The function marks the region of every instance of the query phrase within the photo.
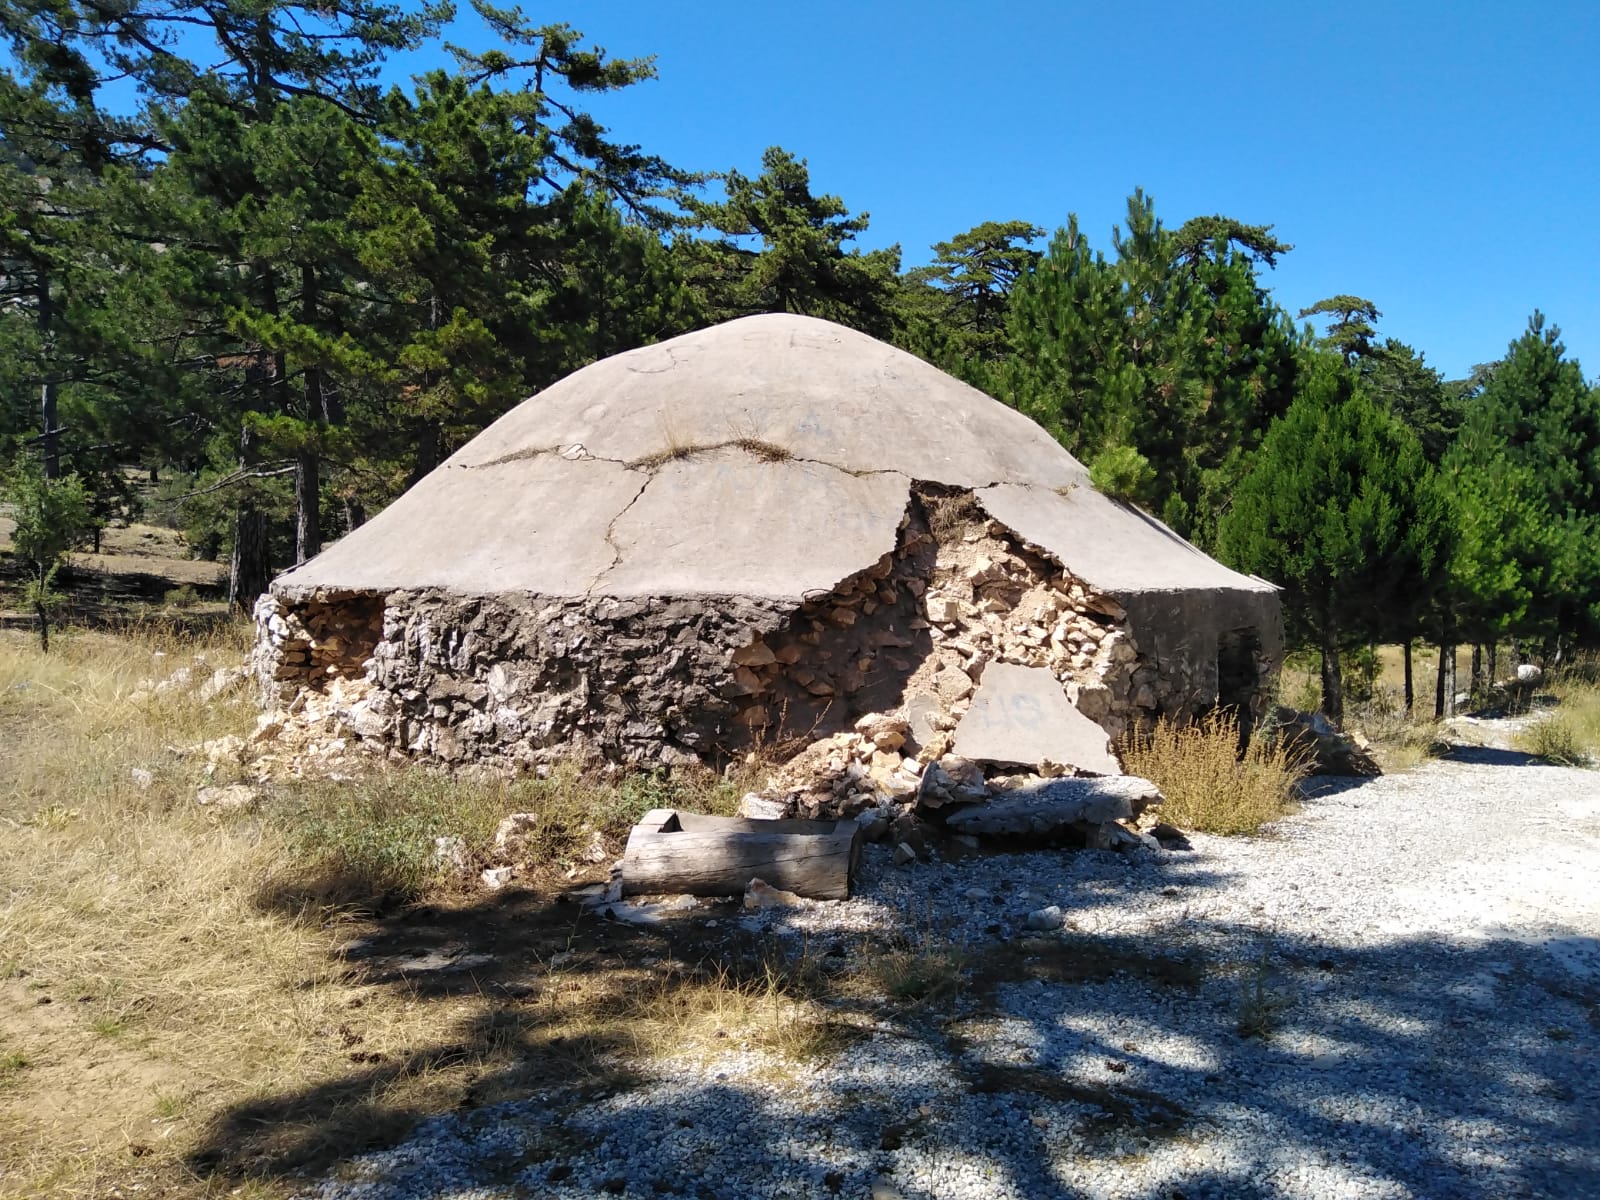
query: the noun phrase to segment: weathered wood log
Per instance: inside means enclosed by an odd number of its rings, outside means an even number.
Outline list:
[[[768,820],[711,817],[668,810],[652,810],[631,830],[623,859],[622,894],[742,895],[754,877],[772,886],[815,899],[847,899],[859,855],[860,827],[855,821]]]

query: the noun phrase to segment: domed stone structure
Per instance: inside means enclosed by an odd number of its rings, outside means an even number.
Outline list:
[[[901,710],[913,743],[968,738],[959,725],[993,662],[1035,671],[977,707],[987,728],[970,736],[986,745],[1016,725],[1060,717],[1036,692],[1042,678],[1105,738],[1146,717],[1199,711],[1221,702],[1258,712],[1283,645],[1276,590],[1213,561],[1146,514],[1095,492],[1084,467],[1027,418],[912,356],[860,333],[813,318],[769,314],[735,321],[594,363],[508,412],[370,522],[277,580],[258,606],[256,668],[268,698],[355,737],[435,760],[531,765],[574,751],[629,762],[668,763],[738,751],[755,741],[824,736],[872,713]]]

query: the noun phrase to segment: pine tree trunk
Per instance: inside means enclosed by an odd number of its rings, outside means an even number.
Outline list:
[[[47,654],[49,650],[49,634],[50,630],[47,600],[48,584],[51,575],[42,565],[36,569],[36,577],[34,581],[35,591],[33,597],[35,613],[38,621],[41,651]]]
[[[316,446],[319,439],[314,433],[309,445],[302,448],[297,456],[295,470],[296,526],[296,562],[301,564],[321,551],[322,533],[320,507],[320,461]],[[321,371],[316,365],[308,365],[304,375],[303,405],[305,421],[317,432],[327,423],[327,411]],[[307,324],[314,322],[318,298],[315,267],[302,265],[301,320]]]
[[[1475,702],[1484,694],[1483,679],[1483,647],[1475,642],[1472,648],[1471,671],[1469,690]]]
[[[1325,631],[1321,652],[1322,712],[1336,725],[1342,724],[1342,709],[1343,693],[1341,669],[1335,631],[1330,628]]]
[[[235,514],[234,535],[229,580],[229,601],[231,606],[248,614],[253,608],[255,601],[269,586],[271,573],[266,518],[250,504],[240,505]]]
[[[1486,662],[1487,683],[1491,688],[1495,685],[1497,673],[1497,657],[1498,645],[1494,641],[1487,645]]]
[[[321,547],[320,504],[320,464],[316,453],[303,451],[296,456],[294,476],[296,509],[296,563],[303,563],[319,552]]]
[[[46,374],[41,384],[40,406],[41,420],[41,441],[44,478],[53,480],[60,476],[60,460],[57,383],[53,376],[53,363],[48,361],[47,354]],[[47,275],[41,274],[38,290],[37,326],[43,346],[49,348],[54,317],[50,280]]]
[[[429,421],[418,430],[416,440],[416,455],[407,486],[413,486],[437,467],[443,458],[443,433],[438,423]]]
[[[1456,647],[1452,644],[1441,644],[1436,697],[1436,719],[1442,719],[1455,715],[1456,674],[1455,669]]]
[[[1403,643],[1404,699],[1404,711],[1408,716],[1412,713],[1415,701],[1414,688],[1412,642],[1409,637]]]

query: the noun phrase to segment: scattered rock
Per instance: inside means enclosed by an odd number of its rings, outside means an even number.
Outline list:
[[[443,871],[462,873],[466,871],[469,865],[465,840],[458,836],[447,835],[434,837],[434,860],[438,868]]]
[[[1152,782],[1135,776],[1044,780],[1012,791],[1002,797],[951,812],[943,818],[948,830],[984,837],[1047,839],[1135,816],[1146,807],[1160,802],[1160,792]]]
[[[1024,921],[1024,928],[1030,931],[1041,932],[1051,931],[1062,928],[1065,922],[1063,910],[1059,906],[1051,905],[1026,914]]]
[[[526,857],[543,824],[540,814],[523,812],[511,814],[504,818],[497,827],[494,840],[494,853],[497,858],[515,861]]]
[[[896,865],[905,865],[917,860],[917,851],[907,843],[901,842],[894,847],[893,858]]]
[[[263,791],[258,787],[241,783],[230,784],[230,785],[202,787],[197,791],[196,800],[198,804],[220,811],[243,811],[254,807],[260,800]]]
[[[743,795],[736,811],[737,816],[748,819],[782,819],[788,817],[792,810],[792,802],[789,798],[779,799],[769,798],[760,793],[750,792]]]
[[[1148,834],[1155,839],[1161,848],[1168,850],[1176,850],[1185,851],[1192,850],[1192,845],[1183,831],[1168,823],[1162,822],[1155,825],[1148,830]]]
[[[1310,761],[1310,774],[1317,775],[1370,777],[1382,775],[1381,769],[1358,738],[1338,730],[1321,713],[1307,713],[1284,707],[1275,709],[1276,737],[1294,753],[1303,755]]]
[[[130,777],[135,786],[141,791],[147,790],[153,785],[154,776],[152,772],[145,768],[135,767],[130,770]]]
[[[597,864],[607,861],[611,856],[611,852],[607,847],[602,834],[598,831],[590,829],[587,843],[579,856],[583,861],[592,864]]]
[[[499,890],[508,884],[512,879],[515,869],[509,865],[484,869],[480,877],[483,885],[490,890]]]
[[[744,896],[744,908],[761,909],[797,905],[803,903],[803,898],[796,893],[771,886],[759,878],[752,878]]]
[[[226,667],[216,669],[201,685],[198,692],[198,698],[203,702],[210,702],[241,689],[247,677],[247,671],[242,667]]]
[[[888,833],[890,826],[890,819],[880,810],[865,810],[856,818],[861,825],[863,840],[874,843],[882,840]]]

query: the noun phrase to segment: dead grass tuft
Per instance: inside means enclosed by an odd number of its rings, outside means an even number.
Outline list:
[[[861,1032],[795,984],[792,970],[770,963],[751,979],[738,979],[723,967],[706,974],[663,978],[651,986],[627,994],[620,1009],[610,1015],[628,1030],[633,1058],[646,1060],[689,1058],[706,1060],[731,1050],[760,1049],[785,1062],[800,1063],[827,1060],[861,1036]]]
[[[794,454],[786,448],[753,436],[741,436],[720,442],[699,444],[679,441],[670,437],[667,444],[662,449],[641,457],[627,464],[630,469],[651,470],[664,464],[723,449],[736,448],[763,462],[782,462],[791,460]]]
[[[1516,737],[1516,746],[1528,753],[1557,764],[1577,766],[1589,765],[1600,759],[1600,675],[1595,668],[1595,660],[1585,657],[1565,665],[1540,692],[1541,703],[1551,705],[1547,710],[1527,723]]]
[[[943,542],[959,536],[972,526],[984,522],[987,517],[974,495],[969,490],[944,494],[930,494],[924,498],[930,531]]]
[[[1295,784],[1305,773],[1306,762],[1287,747],[1267,745],[1267,738],[1253,738],[1241,756],[1237,720],[1230,712],[1219,710],[1185,726],[1164,718],[1153,727],[1122,739],[1118,749],[1126,771],[1152,780],[1164,796],[1161,817],[1183,828],[1224,835],[1253,833],[1292,810]]]

